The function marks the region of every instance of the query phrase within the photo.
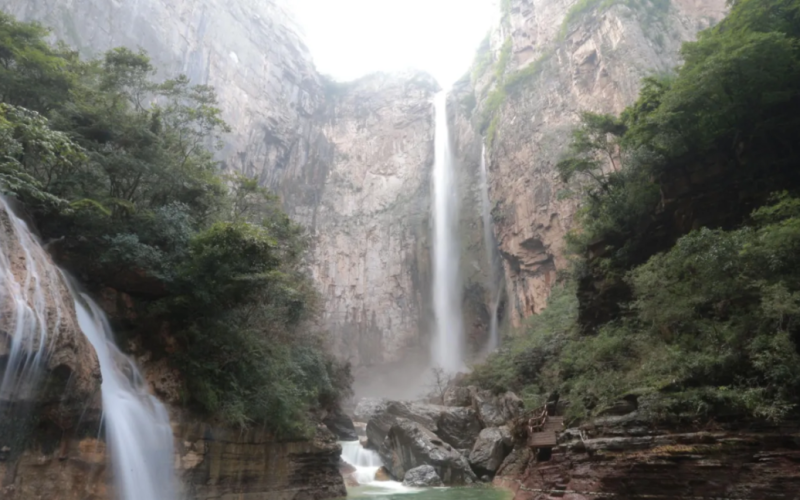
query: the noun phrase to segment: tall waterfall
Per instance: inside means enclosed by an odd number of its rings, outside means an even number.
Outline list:
[[[489,194],[489,187],[486,160],[486,149],[484,144],[482,148],[480,163],[480,175],[482,194],[482,218],[484,234],[484,245],[486,252],[489,277],[489,290],[491,294],[490,327],[490,335],[486,347],[488,353],[499,347],[498,316],[498,310],[502,294],[501,285],[501,275],[499,267],[499,257],[497,253],[492,228],[491,205]]]
[[[108,322],[98,305],[85,295],[77,294],[65,275],[52,263],[25,223],[14,214],[5,199],[0,196],[0,218],[8,218],[0,223],[13,238],[0,237],[0,300],[0,304],[12,304],[12,311],[0,310],[10,333],[9,355],[0,388],[0,397],[11,400],[32,396],[43,373],[52,339],[48,339],[49,332],[57,332],[61,322],[73,304],[65,302],[60,292],[64,279],[71,294],[80,328],[96,351],[102,374],[103,421],[118,494],[120,500],[170,500],[176,498],[173,470],[173,438],[168,416],[165,407],[148,393],[146,383],[132,360],[115,347]],[[56,309],[56,314],[47,314],[47,304]],[[14,270],[25,278],[17,280]]]
[[[446,105],[447,94],[441,91],[435,98],[435,162],[433,176],[434,198],[434,236],[433,243],[434,263],[433,295],[436,329],[433,345],[433,363],[447,372],[456,372],[464,367],[464,347],[459,270],[460,253],[457,227],[458,221],[458,203],[449,133]]]

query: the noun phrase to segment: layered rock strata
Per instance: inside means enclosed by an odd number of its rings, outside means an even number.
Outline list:
[[[176,472],[182,498],[197,500],[213,499],[256,498],[267,500],[319,500],[346,496],[344,483],[338,468],[341,447],[326,429],[320,428],[311,440],[283,443],[267,433],[215,427],[188,417],[173,420],[176,443]],[[0,460],[0,495],[7,500],[108,500],[116,498],[113,487],[113,470],[108,464],[108,455],[105,442],[96,438],[97,426],[78,438],[60,432],[34,433],[23,452],[12,461]]]
[[[670,499],[683,498],[730,498],[745,499],[794,498],[800,487],[800,437],[797,426],[736,428],[721,426],[700,430],[696,427],[660,426],[631,414],[625,417],[606,418],[585,427],[564,432],[547,460],[536,459],[534,452],[526,447],[518,447],[504,462],[494,481],[496,485],[513,490],[515,500],[540,500],[559,497],[581,500],[601,497]]]

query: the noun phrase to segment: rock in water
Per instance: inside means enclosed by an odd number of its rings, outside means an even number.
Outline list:
[[[328,414],[323,420],[323,422],[328,429],[340,440],[345,441],[355,441],[359,439],[353,422],[349,416],[340,411],[339,411]]]
[[[469,456],[469,462],[475,472],[480,475],[486,474],[491,476],[495,474],[504,460],[511,450],[511,437],[509,429],[506,426],[501,428],[487,428],[482,430]]]
[[[376,472],[375,477],[375,481],[384,482],[391,481],[392,479],[390,474],[386,467],[380,467]]]
[[[388,401],[380,405],[376,404],[371,409],[372,416],[368,422],[366,431],[370,448],[379,449],[392,426],[397,422],[398,418],[404,418],[413,421],[434,432],[438,430],[437,423],[442,412],[448,409],[442,406],[422,403],[395,401]],[[363,413],[368,412],[362,408]]]
[[[438,487],[443,486],[441,479],[437,473],[435,468],[429,465],[423,465],[407,471],[403,480],[403,485],[410,487]]]
[[[437,428],[436,433],[442,440],[458,449],[464,449],[471,450],[478,438],[482,427],[475,411],[471,408],[447,408],[441,412],[437,422]]]
[[[476,481],[476,476],[472,471],[467,460],[455,449],[450,445],[444,442],[432,432],[416,422],[403,418],[398,418],[397,423],[392,426],[380,450],[381,457],[394,478],[404,478],[407,472],[422,465],[429,465],[434,468],[444,484],[451,486],[458,486],[470,484]]]

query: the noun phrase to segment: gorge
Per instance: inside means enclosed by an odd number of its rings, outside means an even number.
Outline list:
[[[317,499],[392,493],[422,486],[462,486],[490,482],[520,500],[552,498],[784,498],[800,487],[796,400],[800,309],[794,267],[797,175],[793,169],[798,85],[796,0],[502,0],[494,24],[464,76],[448,89],[423,71],[371,74],[347,83],[320,75],[284,0],[189,1],[1,0],[0,42],[1,188],[8,199],[0,207],[0,491],[5,499]],[[503,498],[499,489],[426,490],[430,498]],[[550,416],[566,423],[543,441]],[[25,26],[30,20],[52,29],[50,35]]]

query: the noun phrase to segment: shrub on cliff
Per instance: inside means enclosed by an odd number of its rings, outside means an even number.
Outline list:
[[[674,78],[646,78],[638,101],[618,117],[584,113],[567,156],[557,165],[563,180],[582,196],[578,230],[569,237],[572,248],[581,259],[572,273],[582,287],[589,281],[599,289],[622,285],[629,292],[604,321],[582,324],[574,292],[566,292],[575,307],[564,309],[564,290],[554,289],[550,306],[502,350],[472,372],[471,381],[499,391],[509,389],[521,392],[531,404],[541,404],[552,391],[558,390],[572,417],[579,419],[602,412],[621,397],[639,395],[647,400],[650,409],[666,416],[708,417],[733,416],[777,420],[797,414],[800,401],[800,210],[797,140],[800,136],[800,0],[738,0],[726,20],[682,48],[685,63]],[[580,307],[593,307],[586,296],[599,291],[579,287]],[[568,323],[553,329],[554,314]],[[686,197],[687,186],[694,182],[701,187]],[[671,197],[684,197],[675,209]],[[770,192],[792,190],[770,198]]]

